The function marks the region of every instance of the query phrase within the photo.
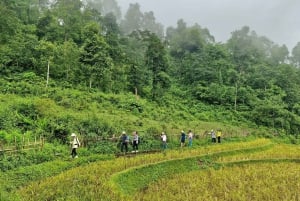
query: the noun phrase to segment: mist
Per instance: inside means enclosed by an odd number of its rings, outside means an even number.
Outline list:
[[[163,24],[165,28],[169,26],[176,26],[176,24],[179,19],[183,19],[189,25],[198,24],[202,27],[206,27],[215,38],[217,42],[226,42],[230,37],[232,32],[239,29],[244,26],[248,26],[258,34],[258,35],[265,36],[274,42],[280,45],[284,44],[291,50],[300,40],[300,1],[294,0],[243,0],[245,1],[237,0],[150,0],[117,0],[118,3],[122,10],[122,13],[125,14],[130,3],[139,3],[142,12],[153,11],[157,21]]]

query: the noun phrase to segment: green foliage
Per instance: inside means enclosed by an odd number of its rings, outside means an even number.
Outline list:
[[[153,11],[142,13],[139,4],[131,4],[123,20],[116,1],[88,1],[84,2],[77,0],[39,1],[27,1],[14,0],[1,2],[0,7],[0,73],[1,97],[0,128],[9,135],[19,135],[30,132],[34,135],[42,135],[52,142],[66,143],[70,132],[79,133],[82,137],[89,136],[107,137],[118,134],[123,130],[131,131],[136,130],[147,131],[154,136],[163,130],[172,132],[183,127],[195,127],[196,123],[189,122],[200,121],[222,123],[252,127],[267,127],[297,136],[300,126],[298,103],[300,99],[299,87],[300,83],[297,56],[297,46],[293,49],[291,59],[286,47],[277,45],[264,36],[260,36],[246,26],[234,31],[227,43],[215,43],[214,38],[207,29],[196,24],[189,26],[183,19],[179,20],[176,27],[168,27],[166,37],[162,37],[162,25],[156,22]]]

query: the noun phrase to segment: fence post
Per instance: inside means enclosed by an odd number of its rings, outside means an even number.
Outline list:
[[[15,148],[17,151],[17,143],[16,136],[14,136],[15,144]]]

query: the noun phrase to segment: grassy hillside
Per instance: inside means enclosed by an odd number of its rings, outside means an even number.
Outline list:
[[[206,134],[209,130],[218,128],[223,130],[224,135],[233,136],[231,135],[249,134],[253,132],[249,127],[253,127],[250,123],[231,112],[221,108],[209,106],[199,103],[190,103],[187,99],[170,95],[165,97],[163,102],[151,102],[131,94],[107,94],[87,89],[64,89],[60,87],[52,87],[46,88],[38,84],[20,85],[15,83],[7,87],[7,93],[0,94],[0,123],[1,129],[0,136],[0,140],[5,143],[14,139],[14,136],[26,135],[32,138],[36,136],[44,136],[49,142],[58,141],[64,143],[68,141],[68,137],[71,132],[76,132],[82,137],[90,137],[97,136],[104,137],[119,136],[123,129],[129,133],[135,130],[139,131],[141,136],[155,138],[163,131],[170,135],[179,134],[181,130],[187,130],[191,129],[197,135],[202,136]]]

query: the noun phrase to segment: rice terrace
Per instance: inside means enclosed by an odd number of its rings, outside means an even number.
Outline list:
[[[238,200],[299,200],[300,176],[300,146],[280,143],[267,139],[247,139],[246,141],[226,142],[221,144],[200,146],[190,149],[186,148],[169,150],[160,153],[146,154],[139,154],[130,157],[96,156],[83,157],[75,160],[64,159],[8,171],[1,175],[1,200],[38,200],[108,200],[112,201],[127,200]]]

